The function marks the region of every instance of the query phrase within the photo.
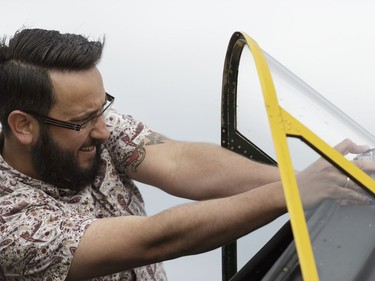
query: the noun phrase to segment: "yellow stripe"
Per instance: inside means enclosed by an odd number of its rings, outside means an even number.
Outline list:
[[[292,164],[286,137],[286,133],[283,115],[283,112],[277,102],[276,93],[268,65],[262,51],[255,41],[244,33],[243,35],[253,55],[260,81],[265,101],[266,108],[271,128],[278,163],[282,182],[285,195],[296,247],[299,258],[302,275],[304,280],[316,281],[319,280],[308,231],[304,213]]]

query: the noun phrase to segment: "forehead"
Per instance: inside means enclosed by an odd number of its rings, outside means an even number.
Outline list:
[[[105,93],[102,78],[99,71],[96,67],[91,69],[82,71],[72,71],[68,72],[54,71],[50,73],[56,100],[55,104],[51,110],[52,111],[57,111],[61,113],[69,114],[73,115],[78,113],[77,112],[87,111],[100,108],[105,98]]]

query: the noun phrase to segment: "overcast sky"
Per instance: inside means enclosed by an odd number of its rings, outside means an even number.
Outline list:
[[[220,143],[220,104],[223,66],[227,45],[234,31],[243,31],[250,35],[266,51],[370,132],[375,133],[375,124],[373,116],[375,86],[373,82],[375,58],[375,2],[368,0],[349,1],[345,0],[317,0],[313,1],[283,0],[267,0],[261,1],[241,0],[166,0],[108,1],[86,0],[75,1],[17,0],[0,0],[2,14],[0,18],[0,34],[12,34],[22,26],[57,29],[63,32],[80,33],[96,38],[106,35],[106,49],[100,65],[107,91],[116,97],[116,108],[142,120],[161,133],[176,139]],[[217,250],[206,254],[174,260],[166,263],[170,281],[196,281],[221,280],[221,252]],[[164,195],[151,187],[141,186],[150,214],[186,201]],[[240,265],[244,264],[271,234],[273,230],[265,229],[254,233],[240,243]]]

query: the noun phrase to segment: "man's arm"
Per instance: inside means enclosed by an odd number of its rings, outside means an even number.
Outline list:
[[[127,170],[128,175],[134,179],[160,188],[173,195],[194,200],[200,200],[224,197],[240,193],[279,180],[279,172],[277,167],[263,164],[252,161],[242,156],[213,144],[203,143],[181,142],[168,139],[156,133],[153,133],[144,140],[143,144],[137,148],[142,151],[137,151],[138,158],[133,160],[130,164]]]
[[[192,203],[170,209],[150,217],[130,216],[100,219],[90,225],[83,236],[74,256],[67,280],[81,280],[109,274],[140,266],[188,255],[199,253],[213,249],[242,236],[268,222],[285,212],[285,205],[280,183],[273,184],[256,189],[231,197]]]
[[[139,157],[129,164],[127,171],[129,176],[134,179],[160,188],[173,195],[196,200],[201,200],[226,197],[259,187],[280,180],[278,167],[263,164],[250,160],[233,152],[215,145],[204,143],[197,143],[181,142],[170,140],[156,133],[152,133],[144,140],[143,145],[139,146]],[[315,177],[315,182],[322,186],[315,186],[312,191],[301,192],[306,199],[311,194],[314,198],[316,192],[327,195],[327,198],[339,198],[347,196],[341,187],[331,194],[329,185],[345,184],[347,177],[340,172],[324,159],[320,159],[296,176],[300,186],[306,186],[304,178]],[[367,150],[367,146],[358,145],[349,140],[344,140],[334,148],[344,155],[351,153],[361,153]],[[357,166],[367,172],[375,172],[375,163],[367,161],[354,161]]]

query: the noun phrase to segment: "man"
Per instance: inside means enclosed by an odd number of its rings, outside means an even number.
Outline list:
[[[115,98],[106,93],[101,76],[96,66],[101,57],[103,44],[81,36],[40,29],[25,29],[16,33],[7,45],[4,40],[0,49],[0,120],[2,124],[0,170],[0,261],[3,280],[166,280],[166,275],[160,262],[182,256],[208,251],[246,234],[287,212],[277,168],[251,161],[215,145],[174,141],[162,136],[129,116],[121,115],[110,108]],[[303,202],[308,207],[312,207],[324,198],[348,199],[365,203],[370,199],[350,189],[343,189],[346,178],[323,160],[319,160],[307,169],[298,174],[298,181],[304,195]],[[170,209],[151,217],[146,217],[141,195],[132,180],[140,181],[157,187],[173,195],[200,201]],[[363,152],[366,148],[346,140],[336,147],[342,154]],[[371,164],[358,161],[363,170],[375,170]]]

